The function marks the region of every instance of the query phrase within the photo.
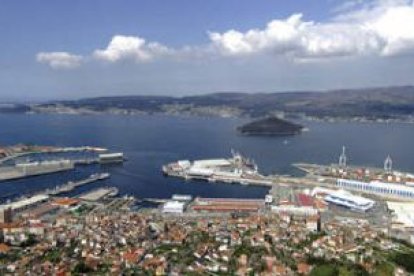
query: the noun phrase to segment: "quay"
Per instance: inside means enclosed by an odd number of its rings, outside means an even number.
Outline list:
[[[0,181],[4,181],[13,180],[35,176],[47,174],[51,174],[64,171],[73,170],[76,165],[88,165],[100,162],[98,159],[78,159],[74,160],[66,159],[61,160],[55,160],[36,162],[21,163],[13,166],[0,166]]]
[[[178,175],[173,173],[168,175],[168,173],[164,175],[175,177],[182,178],[186,180],[197,180],[209,182],[214,183],[240,184],[243,185],[252,185],[259,186],[270,187],[275,184],[274,180],[268,177],[262,176],[259,178],[253,178],[247,175],[244,175],[228,177],[223,176],[214,174],[206,176],[197,176],[195,177],[187,175]]]
[[[32,162],[28,163],[18,164],[14,166],[8,166],[0,167],[0,181],[4,181],[11,180],[33,176],[48,174],[64,171],[70,170],[74,169],[75,164],[69,160],[60,160],[56,161],[52,161]]]
[[[30,206],[38,204],[38,203],[47,201],[57,195],[71,191],[78,187],[109,178],[111,174],[107,173],[102,173],[100,174],[93,174],[87,178],[74,182],[70,181],[62,186],[58,186],[53,189],[47,189],[43,191],[37,192],[35,194],[22,196],[17,200],[13,202],[1,205],[0,204],[0,208],[11,208],[16,211],[25,209]]]
[[[87,158],[83,159],[78,159],[70,160],[76,165],[90,165],[99,163],[99,159],[97,158]]]
[[[54,153],[77,152],[91,152],[102,153],[107,151],[107,148],[94,147],[90,146],[70,147],[63,147],[41,146],[37,146],[15,145],[17,146],[12,146],[4,148],[3,151],[7,153],[0,159],[0,164],[10,160],[16,159],[16,158],[33,154],[48,153]]]
[[[60,172],[69,170],[73,170],[75,166],[97,164],[107,164],[112,162],[116,163],[123,162],[118,159],[105,159],[104,162],[99,158],[86,158],[82,159],[73,159],[53,160],[47,161],[22,163],[11,166],[0,166],[0,182],[3,181],[13,180],[35,176]]]
[[[87,192],[78,196],[79,199],[87,201],[91,201],[94,202],[104,198],[109,197],[116,196],[118,193],[118,189],[115,187],[102,187],[104,188],[100,188],[90,191]]]

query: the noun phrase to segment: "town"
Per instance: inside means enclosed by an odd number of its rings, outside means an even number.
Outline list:
[[[327,272],[332,273],[340,271],[352,275],[366,275],[376,273],[380,275],[405,275],[413,269],[411,259],[414,255],[414,247],[406,241],[390,236],[387,228],[371,224],[369,216],[328,216],[328,207],[321,201],[304,194],[295,194],[292,202],[281,196],[276,206],[269,196],[262,200],[244,199],[196,198],[186,195],[173,195],[170,200],[161,200],[158,207],[138,208],[140,201],[132,197],[116,197],[116,193],[93,191],[75,198],[49,197],[27,199],[23,202],[15,202],[1,209],[0,273],[7,275],[31,273],[37,275],[75,275],[86,273],[117,275],[266,275],[319,275]]]
[[[1,273],[6,274],[65,275],[87,273],[118,275],[181,275],[185,274],[238,275],[320,275],[323,271],[338,270],[356,275],[376,273],[380,275],[405,275],[413,266],[406,260],[413,256],[413,247],[402,241],[388,238],[386,232],[373,228],[366,220],[339,218],[322,223],[318,215],[292,214],[288,212],[211,212],[207,213],[191,212],[185,214],[173,213],[167,209],[149,209],[132,212],[129,207],[133,200],[129,198],[123,198],[94,203],[71,199],[56,199],[50,205],[56,207],[53,212],[25,212],[24,218],[10,221],[6,213],[1,224],[3,242],[0,246]],[[221,202],[223,207],[237,203]]]
[[[184,178],[188,181],[207,180],[213,185],[229,185],[233,183],[244,185],[264,185],[270,189],[264,198],[229,198],[192,196],[187,194],[174,194],[169,198],[137,198],[126,195],[119,196],[117,187],[101,186],[73,196],[68,196],[64,194],[82,185],[108,178],[109,174],[93,174],[89,178],[23,197],[0,205],[0,273],[6,275],[32,274],[37,275],[77,275],[86,273],[112,275],[336,275],[407,275],[414,271],[411,260],[414,256],[412,221],[409,215],[411,194],[401,194],[383,190],[369,190],[356,194],[361,187],[359,170],[346,164],[345,148],[337,164],[331,167],[302,164],[296,165],[309,172],[307,178],[282,178],[278,176],[263,176],[259,174],[257,165],[251,160],[234,151],[231,159],[200,160],[192,162],[186,160],[166,165],[162,168],[163,174]],[[388,183],[390,187],[403,187],[410,190],[411,175],[393,171],[391,158],[387,157],[383,169],[364,171],[364,179],[375,177],[399,183]],[[110,154],[99,154],[100,163],[121,162],[124,158],[122,153]],[[321,175],[327,178],[322,181],[308,180]]]

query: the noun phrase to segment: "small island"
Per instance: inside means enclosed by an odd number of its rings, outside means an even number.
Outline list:
[[[304,128],[303,126],[298,124],[294,123],[275,117],[269,117],[263,119],[257,120],[246,124],[237,128],[240,133],[244,135],[255,136],[286,136],[295,135],[301,133]]]

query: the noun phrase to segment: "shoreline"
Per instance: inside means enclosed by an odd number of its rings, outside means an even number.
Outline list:
[[[71,112],[35,112],[33,111],[17,113],[0,113],[0,115],[52,115],[85,116],[123,116],[127,117],[138,116],[161,116],[172,117],[193,118],[191,117],[200,118],[214,118],[229,119],[252,120],[269,116],[272,114],[255,117],[247,115],[239,115],[201,114],[178,113],[158,112],[146,112],[125,110],[124,112],[96,111],[89,110],[86,112],[81,112],[77,111]],[[414,116],[409,116],[409,118],[405,118],[385,119],[380,117],[372,119],[363,116],[349,117],[322,117],[293,114],[288,114],[290,115],[282,116],[282,118],[295,121],[317,122],[330,123],[358,123],[363,124],[367,123],[388,124],[414,124]]]

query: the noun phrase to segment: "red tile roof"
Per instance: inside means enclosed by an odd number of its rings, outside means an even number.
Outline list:
[[[311,196],[304,194],[298,194],[297,197],[298,204],[301,206],[306,206],[313,207],[314,205],[314,200]]]
[[[5,253],[9,252],[10,248],[9,246],[3,243],[1,243],[0,246],[0,253]]]

